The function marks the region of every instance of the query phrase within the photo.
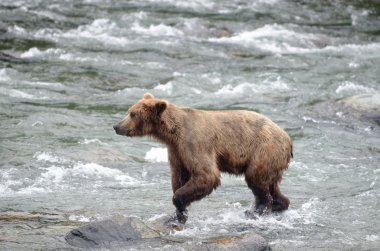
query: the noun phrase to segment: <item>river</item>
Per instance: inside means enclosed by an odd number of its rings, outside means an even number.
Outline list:
[[[250,231],[254,231],[267,239],[273,250],[376,250],[380,245],[380,127],[364,120],[346,119],[343,110],[330,113],[319,107],[333,107],[336,100],[361,93],[380,93],[380,6],[378,1],[344,1],[340,0],[310,1],[261,0],[255,1],[223,0],[141,0],[137,1],[95,0],[62,1],[34,0],[1,0],[0,8],[0,250],[71,250],[64,240],[64,234],[77,226],[119,215],[140,217],[146,223],[162,215],[174,214],[166,147],[149,138],[128,138],[115,135],[112,125],[122,119],[129,107],[136,102],[148,91],[175,104],[203,109],[244,109],[257,111],[270,117],[287,131],[294,140],[294,157],[280,187],[291,200],[290,209],[283,213],[248,220],[243,213],[253,204],[253,196],[242,177],[222,175],[222,186],[205,199],[191,205],[185,229],[172,235],[189,240]],[[163,246],[162,250],[181,249],[177,246]]]

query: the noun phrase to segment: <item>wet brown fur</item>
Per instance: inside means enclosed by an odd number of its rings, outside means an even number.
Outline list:
[[[131,107],[126,118],[114,127],[118,134],[130,136],[137,136],[150,135],[167,145],[172,180],[173,198],[173,203],[176,207],[178,219],[184,222],[187,218],[180,218],[191,202],[201,199],[210,194],[214,189],[220,185],[220,172],[225,172],[237,175],[245,175],[245,179],[249,187],[254,193],[256,200],[255,206],[258,213],[269,213],[273,211],[282,211],[287,209],[290,201],[280,192],[279,185],[283,173],[287,168],[292,156],[292,140],[286,132],[268,118],[256,112],[240,110],[216,111],[208,111],[179,107],[164,100],[157,99],[147,92],[139,102]]]

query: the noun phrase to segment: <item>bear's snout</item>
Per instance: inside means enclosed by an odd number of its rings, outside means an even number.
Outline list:
[[[114,130],[115,130],[116,134],[120,135],[121,133],[120,125],[118,124],[117,124],[113,126]]]
[[[116,134],[121,135],[130,136],[131,130],[125,130],[125,128],[124,128],[119,124],[117,124],[113,126],[114,130],[115,130]]]

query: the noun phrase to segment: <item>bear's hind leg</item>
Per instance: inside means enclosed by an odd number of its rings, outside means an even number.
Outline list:
[[[251,169],[246,171],[245,176],[246,181],[248,186],[252,191],[255,197],[255,212],[259,214],[260,215],[264,214],[268,214],[272,212],[273,199],[271,194],[270,191],[268,182],[264,179],[261,180],[259,179],[263,177],[254,170],[257,170],[253,168]]]
[[[263,189],[257,186],[253,185],[250,186],[250,188],[253,192],[255,196],[255,212],[259,214],[259,215],[271,213],[272,211],[273,198],[272,197],[268,189]]]
[[[270,192],[272,196],[273,200],[272,212],[273,211],[275,211],[280,212],[288,209],[290,202],[288,198],[282,194],[279,188],[278,183],[279,182],[274,182],[276,183],[272,184]]]

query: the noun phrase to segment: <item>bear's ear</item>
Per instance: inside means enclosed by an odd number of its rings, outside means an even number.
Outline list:
[[[157,115],[161,115],[161,114],[167,107],[167,102],[162,100],[159,101],[154,105]]]
[[[146,92],[143,96],[143,99],[153,99],[154,97],[152,94],[147,92],[147,94]]]

